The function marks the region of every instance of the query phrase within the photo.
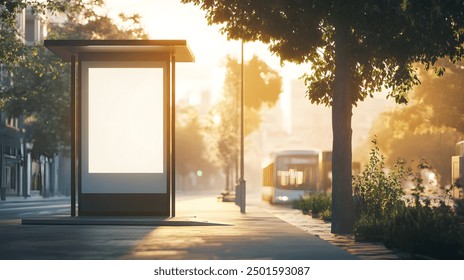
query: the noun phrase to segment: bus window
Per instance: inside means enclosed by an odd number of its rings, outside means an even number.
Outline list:
[[[285,187],[289,185],[289,172],[284,170],[278,170],[277,173],[277,181],[279,182],[280,186],[284,186]]]
[[[317,177],[317,172],[318,164],[317,157],[313,156],[282,156],[277,159],[277,179],[278,185],[276,186],[289,189],[312,189],[316,187]]]

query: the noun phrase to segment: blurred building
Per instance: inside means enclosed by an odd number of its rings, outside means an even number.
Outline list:
[[[23,121],[22,117],[17,118],[9,116],[4,112],[0,112],[0,171],[1,193],[1,199],[4,200],[6,195],[21,195],[27,191],[23,188],[26,171],[24,163],[24,146],[23,135],[24,131],[23,126]]]
[[[328,150],[332,150],[332,126],[331,109],[323,105],[318,105],[312,104],[306,96],[307,89],[302,80],[295,80],[291,82],[290,114],[291,124],[290,126],[291,130],[290,134],[291,136],[290,142],[292,146],[291,149],[305,149]]]
[[[46,35],[46,22],[44,18],[39,15],[34,13],[32,9],[28,7],[28,8],[22,10],[22,12],[17,14],[17,27],[20,38],[24,44],[29,45],[34,45],[40,43],[42,43]]]
[[[458,198],[462,197],[464,182],[464,141],[461,141],[456,144],[456,155],[451,158],[452,165],[451,170],[452,182],[457,188],[453,189],[453,194],[454,198]]]
[[[263,154],[265,156],[280,150],[301,150],[306,149],[331,150],[332,142],[331,113],[330,109],[321,105],[313,105],[306,97],[306,88],[302,80],[295,80],[291,82],[291,89],[287,96],[282,96],[277,105],[263,112],[260,132],[261,136],[260,140]],[[283,100],[287,98],[286,102]]]
[[[291,139],[289,143],[296,148],[305,149],[332,150],[333,139],[332,130],[332,115],[331,108],[323,105],[316,105],[311,103],[306,96],[306,87],[302,80],[294,80],[291,85],[290,110],[290,130]],[[395,105],[393,100],[386,99],[385,93],[376,93],[373,98],[369,98],[357,104],[353,109],[353,114],[351,123],[353,132],[352,137],[352,148],[353,150],[370,142],[369,135],[374,122],[382,112],[388,111],[391,107]]]
[[[25,123],[28,123],[22,115],[18,117],[9,115],[5,112],[0,112],[0,191],[1,199],[5,200],[7,196],[21,196],[42,195],[46,196],[54,194],[58,191],[66,195],[66,190],[61,190],[57,187],[59,182],[58,176],[60,172],[59,165],[66,167],[66,160],[60,160],[58,156],[52,159],[43,157],[32,161],[31,155],[32,143],[27,143],[25,139]],[[16,27],[18,31],[18,39],[27,46],[35,45],[42,43],[46,34],[46,27],[44,19],[38,15],[33,13],[32,8],[26,8],[16,15]],[[10,87],[11,83],[10,75],[3,65],[0,65],[0,88]],[[70,177],[66,174],[63,178]]]

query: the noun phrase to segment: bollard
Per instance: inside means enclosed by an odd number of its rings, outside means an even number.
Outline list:
[[[240,182],[240,212],[242,213],[246,213],[246,181],[245,179],[241,179]]]
[[[238,207],[240,205],[240,201],[241,197],[240,192],[240,186],[241,188],[240,184],[237,184],[235,187],[235,203]]]
[[[5,201],[6,199],[6,188],[2,188],[4,187],[0,188],[0,197],[1,201]]]

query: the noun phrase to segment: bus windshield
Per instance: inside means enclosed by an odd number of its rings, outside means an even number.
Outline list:
[[[309,156],[281,156],[277,158],[277,178],[276,186],[281,188],[290,189],[302,189],[307,190],[316,188],[318,165],[318,155],[312,155],[314,156],[307,155]]]

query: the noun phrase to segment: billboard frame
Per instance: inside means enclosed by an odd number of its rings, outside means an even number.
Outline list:
[[[175,62],[194,62],[195,58],[185,40],[45,40],[44,46],[64,60],[71,63],[71,198],[71,217],[76,216],[76,202],[78,202],[78,216],[168,216],[175,217],[175,83]],[[165,154],[166,178],[166,193],[100,193],[90,194],[82,192],[82,97],[83,88],[82,81],[82,65],[84,61],[106,61],[135,62],[148,61],[165,63],[164,74],[164,108],[165,112],[164,127]]]

